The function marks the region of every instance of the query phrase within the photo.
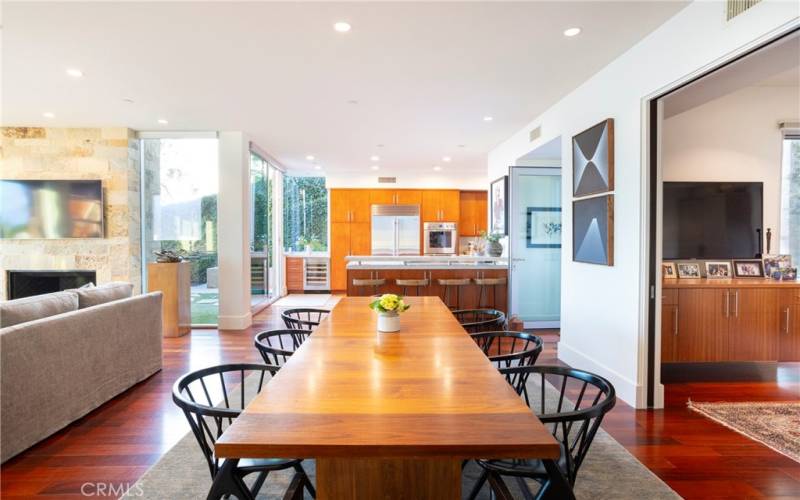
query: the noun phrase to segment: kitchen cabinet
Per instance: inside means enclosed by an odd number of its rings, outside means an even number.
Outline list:
[[[459,236],[467,236],[472,237],[480,235],[482,231],[486,231],[488,214],[487,213],[487,193],[484,191],[461,191],[459,203],[460,204],[459,227]]]
[[[304,288],[303,283],[303,258],[299,257],[286,257],[286,285],[288,293],[302,293]]]
[[[392,204],[415,205],[422,205],[422,190],[409,190],[403,189],[399,190],[383,189],[374,189],[370,191],[370,204]]]
[[[663,290],[662,297],[661,320],[661,356],[662,362],[670,362],[675,361],[676,342],[678,333],[678,290]]]
[[[366,222],[335,222],[330,223],[331,233],[330,260],[330,276],[331,290],[347,290],[347,277],[345,257],[352,255],[370,255],[371,249],[370,223]]]
[[[460,210],[460,193],[456,190],[424,190],[422,193],[422,222],[459,222]]]
[[[370,191],[361,189],[330,189],[330,212],[329,216],[330,222],[369,222],[371,217],[370,206]]]
[[[779,291],[775,289],[729,289],[729,298],[731,303],[729,317],[729,350],[728,361],[765,361],[778,359],[778,340],[779,310],[778,303]]]
[[[800,361],[800,289],[795,290],[782,290],[780,309],[780,322],[781,326],[779,334],[779,361]]]
[[[694,361],[723,361],[727,358],[728,344],[729,308],[729,292],[725,289],[680,289],[678,296],[678,315],[677,334],[675,334],[675,361],[683,362]]]

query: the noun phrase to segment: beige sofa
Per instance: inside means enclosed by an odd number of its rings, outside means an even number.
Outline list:
[[[161,292],[131,297],[132,285],[116,283],[105,287],[61,292],[0,303],[0,431],[0,461],[5,461],[83,416],[132,386],[160,370],[162,366]]]

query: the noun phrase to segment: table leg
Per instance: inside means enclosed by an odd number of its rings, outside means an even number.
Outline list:
[[[213,482],[207,497],[208,500],[218,500],[222,498],[226,495],[232,495],[241,500],[248,500],[254,498],[252,494],[242,479],[235,474],[239,459],[226,459],[216,475]]]
[[[551,460],[542,460],[549,477],[549,479],[544,483],[536,496],[537,500],[574,500],[575,498],[572,488],[555,461]]]
[[[366,458],[317,458],[317,500],[370,500],[378,498],[385,500],[409,500],[443,500],[448,499],[457,500],[461,498],[461,459],[402,459]]]

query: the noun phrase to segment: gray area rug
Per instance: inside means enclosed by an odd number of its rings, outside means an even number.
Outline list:
[[[575,494],[578,499],[644,499],[655,500],[680,498],[677,494],[601,428],[598,432],[578,475],[575,487]],[[205,498],[211,485],[211,480],[205,460],[193,435],[189,432],[134,484],[123,498],[137,499],[172,500]],[[260,499],[281,499],[291,480],[294,471],[281,471],[270,474],[258,497]],[[480,468],[472,461],[464,471],[462,482],[462,493],[466,497],[480,474]],[[313,460],[304,460],[303,465],[311,480],[315,482],[315,466]],[[557,400],[558,392],[548,384],[546,394],[547,400]],[[529,394],[538,394],[540,386],[533,380],[528,381]],[[514,481],[506,481],[515,497],[522,498],[521,492],[517,489]],[[484,486],[480,499],[489,500],[489,488]],[[531,490],[535,492],[538,486],[532,482]],[[246,387],[256,378],[250,376]]]

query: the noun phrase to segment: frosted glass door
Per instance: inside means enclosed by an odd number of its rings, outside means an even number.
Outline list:
[[[560,274],[562,227],[561,222],[561,168],[511,167],[510,221],[511,295],[511,312],[524,321],[526,328],[556,328],[560,326]]]

